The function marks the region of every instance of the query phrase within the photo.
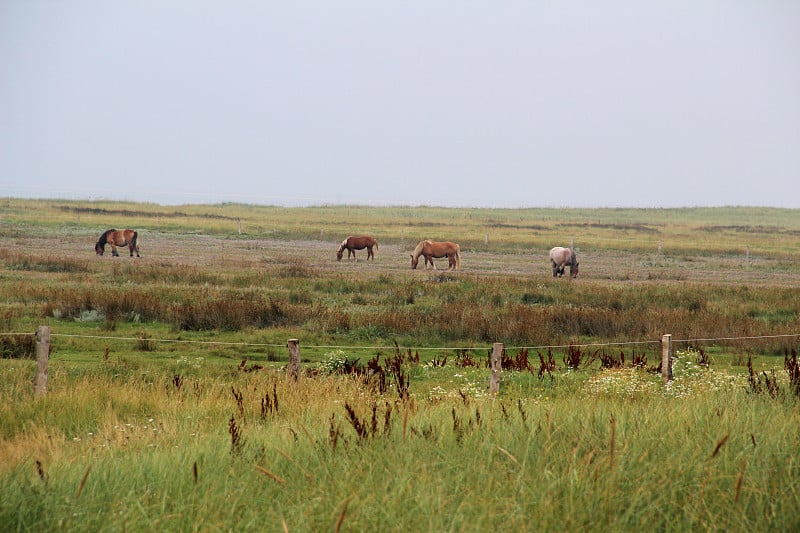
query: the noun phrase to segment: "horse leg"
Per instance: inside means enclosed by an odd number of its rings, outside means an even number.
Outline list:
[[[114,257],[118,257],[119,255],[116,247],[112,242],[111,246],[112,252],[112,256]]]
[[[367,259],[368,261],[371,257],[374,261],[374,256],[373,249],[371,246],[368,246],[367,249]]]
[[[557,277],[558,271],[558,267],[555,261],[551,261],[552,267],[552,273],[554,278]]]

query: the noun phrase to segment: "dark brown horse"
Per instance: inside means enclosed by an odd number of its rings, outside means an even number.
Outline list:
[[[101,234],[101,235],[95,246],[96,253],[101,256],[104,254],[106,244],[111,245],[112,256],[118,256],[117,247],[128,246],[131,258],[136,251],[136,256],[140,258],[138,244],[138,232],[131,229],[120,230],[110,229]]]
[[[349,236],[344,240],[342,241],[337,251],[337,260],[341,260],[345,249],[348,251],[348,261],[351,257],[357,258],[355,252],[357,250],[367,249],[367,261],[371,258],[374,260],[373,246],[378,251],[378,244],[376,238],[369,236]]]
[[[411,256],[411,269],[417,269],[418,261],[420,255],[424,256],[425,262],[425,267],[427,270],[429,263],[436,271],[436,266],[433,259],[448,257],[449,270],[454,270],[460,267],[460,248],[458,244],[451,242],[437,242],[429,240],[424,240],[419,242]]]
[[[579,269],[579,265],[576,254],[572,248],[554,247],[551,250],[549,255],[552,267],[553,277],[560,277],[564,275],[565,266],[570,265],[570,275],[573,279],[577,277]]]

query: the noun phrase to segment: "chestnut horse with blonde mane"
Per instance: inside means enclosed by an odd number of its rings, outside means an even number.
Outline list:
[[[355,253],[356,250],[360,250],[367,249],[367,261],[371,258],[374,260],[373,246],[378,251],[378,244],[376,238],[369,236],[349,236],[344,240],[342,241],[337,251],[337,260],[341,261],[345,248],[348,253],[348,261],[352,257],[358,260]]]
[[[112,256],[118,256],[117,247],[128,246],[132,258],[135,251],[137,257],[140,257],[138,243],[138,232],[131,229],[120,230],[110,229],[101,234],[101,235],[95,246],[96,253],[101,256],[104,254],[106,244],[111,245]]]
[[[553,277],[560,277],[564,275],[565,266],[570,265],[570,278],[576,278],[579,270],[579,264],[573,248],[555,247],[551,249],[551,250],[549,255],[552,267]]]
[[[454,270],[460,268],[461,263],[460,256],[460,248],[458,244],[451,242],[437,242],[429,240],[424,240],[419,242],[411,256],[411,268],[416,269],[418,264],[419,256],[422,255],[425,261],[425,267],[427,270],[429,263],[436,271],[436,266],[434,262],[434,258],[448,258],[449,270]]]

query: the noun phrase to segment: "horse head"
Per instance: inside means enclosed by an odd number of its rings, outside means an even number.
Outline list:
[[[108,242],[108,234],[114,231],[113,229],[109,229],[101,234],[95,246],[95,250],[96,254],[102,256],[104,252],[106,243]]]
[[[578,275],[579,269],[579,264],[576,259],[573,259],[573,261],[570,267],[570,276],[575,279]]]
[[[572,246],[571,245],[569,250],[570,254],[570,274],[571,278],[576,278],[578,274],[579,268],[579,263],[576,255]]]
[[[347,244],[347,239],[346,239],[341,242],[339,247],[337,251],[337,261],[339,261],[342,259],[344,250]]]
[[[427,240],[420,241],[416,246],[411,256],[411,268],[416,269],[418,265],[419,256],[423,254],[424,247],[430,244],[431,241],[426,239]],[[426,257],[425,263],[427,267],[428,258]]]

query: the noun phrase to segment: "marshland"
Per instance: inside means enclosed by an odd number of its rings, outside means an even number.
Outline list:
[[[167,206],[124,202],[0,199],[0,446],[1,520],[7,530],[71,530],[467,531],[490,529],[541,531],[720,530],[739,531],[794,530],[800,525],[799,405],[800,385],[800,214],[797,210],[757,208],[619,209],[476,209],[344,206],[289,208],[235,204]],[[462,268],[448,272],[446,260],[436,260],[439,270],[411,269],[410,253],[422,238],[458,242]],[[109,227],[138,231],[141,258],[94,254],[95,241]],[[34,331],[42,325],[52,328],[47,394],[34,395]],[[572,245],[581,264],[578,278],[553,278],[547,254],[551,247]],[[374,260],[357,251],[357,261],[336,258],[337,246],[346,236],[372,234],[380,242]],[[496,341],[506,345],[499,395],[488,394],[488,354]],[[662,334],[674,336],[674,380],[665,384],[659,370]],[[287,339],[300,340],[303,372],[296,381],[287,376]]]

